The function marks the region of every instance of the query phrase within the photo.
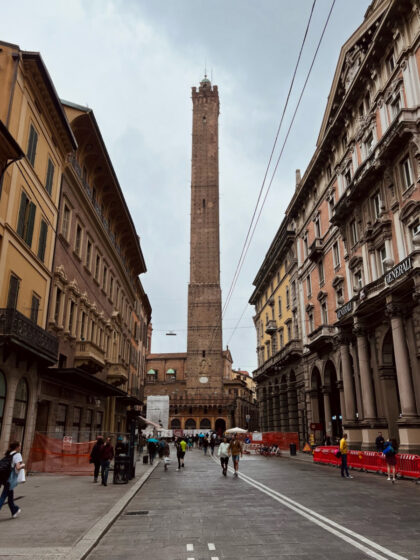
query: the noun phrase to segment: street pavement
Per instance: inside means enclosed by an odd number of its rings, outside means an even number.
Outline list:
[[[338,469],[295,459],[246,455],[240,463],[240,477],[235,479],[230,471],[224,478],[217,461],[197,450],[186,453],[185,468],[177,472],[174,460],[166,473],[160,464],[90,554],[88,560],[237,560],[258,559],[357,560],[372,558],[379,560],[420,560],[420,525],[419,520],[420,486],[411,481],[398,481],[393,485],[383,476],[352,471],[354,479],[342,479]]]
[[[93,476],[72,476],[41,474],[28,475],[26,484],[20,484],[15,490],[15,501],[23,511],[18,518],[12,519],[6,502],[0,512],[0,559],[5,560],[18,558],[36,560],[81,560],[96,542],[146,480],[157,464],[151,467],[139,461],[136,465],[136,477],[127,484],[112,485],[112,470],[109,474],[108,486],[104,487],[99,483],[93,484]]]

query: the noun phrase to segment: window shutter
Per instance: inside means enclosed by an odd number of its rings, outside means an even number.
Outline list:
[[[33,125],[31,125],[28,143],[28,148],[27,155],[28,159],[32,165],[34,165],[38,136],[38,135]]]
[[[55,169],[53,164],[49,158],[48,163],[47,174],[45,187],[48,193],[51,195],[52,191],[52,187],[54,172]]]
[[[26,207],[28,202],[28,198],[24,192],[22,192],[18,219],[17,228],[17,232],[23,239],[24,227],[25,219]]]
[[[16,276],[12,275],[11,274],[10,280],[8,296],[7,304],[7,308],[16,309],[19,289],[19,280]]]
[[[36,207],[34,203],[30,202],[29,209],[27,226],[26,230],[25,241],[28,245],[30,247],[31,247],[33,234],[34,224],[35,217]]]
[[[38,251],[38,256],[40,260],[44,262],[46,245],[48,227],[46,223],[42,220],[41,223],[39,240]]]
[[[31,316],[30,315],[31,320],[35,323],[37,323],[39,308],[39,304],[40,302],[38,297],[34,295],[32,297]]]

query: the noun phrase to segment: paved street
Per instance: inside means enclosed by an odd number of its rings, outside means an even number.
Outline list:
[[[354,480],[341,479],[338,469],[286,458],[244,457],[240,464],[241,478],[235,479],[230,471],[225,479],[215,461],[195,450],[186,454],[186,468],[177,473],[175,462],[165,473],[162,464],[158,467],[89,556],[89,560],[119,559],[170,560],[191,560],[288,559],[307,558],[312,560],[331,559],[353,560],[366,558],[403,560],[420,559],[420,526],[419,521],[420,486],[410,481],[398,481],[394,486],[383,476],[354,472]]]

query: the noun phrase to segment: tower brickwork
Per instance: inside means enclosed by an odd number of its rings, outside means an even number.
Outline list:
[[[190,265],[190,281],[188,289],[188,329],[186,375],[187,389],[196,389],[203,393],[222,393],[223,383],[222,331],[220,274],[219,209],[218,135],[219,99],[217,86],[213,86],[206,77],[200,84],[199,88],[192,88],[193,113],[192,142]]]

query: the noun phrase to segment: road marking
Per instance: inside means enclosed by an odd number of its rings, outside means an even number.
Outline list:
[[[208,549],[211,550],[216,550],[216,548],[214,544],[212,543],[208,543]]]
[[[304,506],[282,494],[270,488],[248,476],[240,472],[239,478],[272,498],[302,516],[355,547],[376,560],[388,560],[392,558],[396,560],[409,560],[405,557],[401,556],[361,535],[331,520]],[[376,550],[372,550],[363,545],[367,545]],[[234,472],[230,466],[229,472]],[[377,552],[388,555],[383,556]],[[359,539],[360,542],[354,539]]]
[[[188,544],[186,545],[187,551],[194,551],[194,545],[192,544]]]
[[[193,558],[187,558],[187,560],[196,560]]]
[[[211,557],[211,560],[219,560],[219,557]]]

